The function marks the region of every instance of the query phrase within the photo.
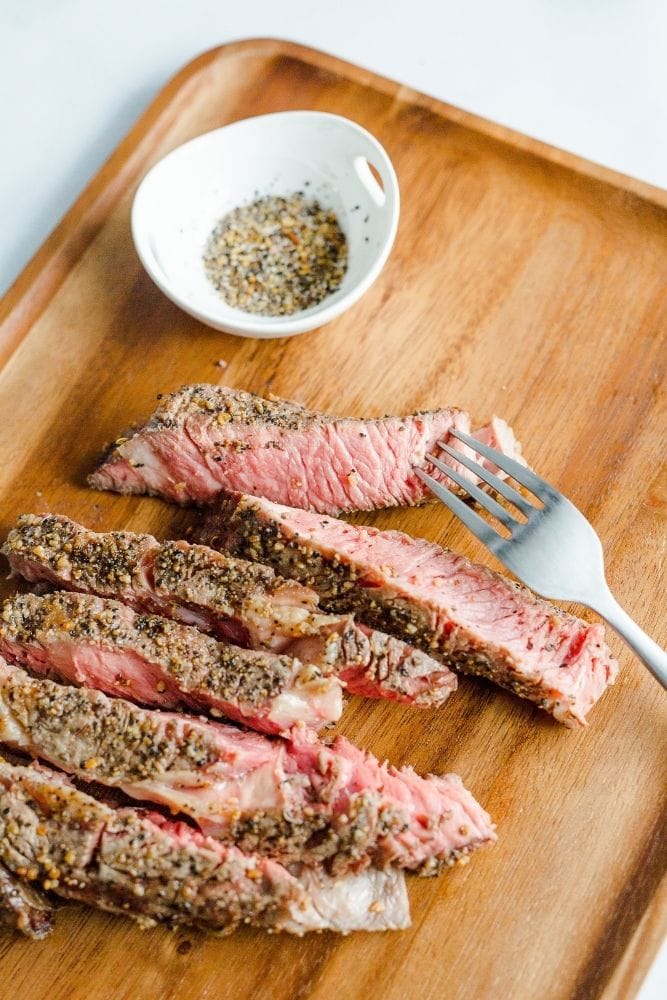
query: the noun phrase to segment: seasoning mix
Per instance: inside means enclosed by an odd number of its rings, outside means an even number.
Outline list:
[[[218,222],[208,238],[203,259],[208,278],[229,305],[249,313],[271,316],[287,316],[316,305],[339,288],[347,268],[348,251],[346,238],[334,213],[321,207],[317,200],[308,198],[300,191],[285,197],[269,195],[232,210]]]

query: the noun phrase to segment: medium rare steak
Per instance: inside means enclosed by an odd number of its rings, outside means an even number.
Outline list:
[[[33,582],[49,582],[68,589],[116,598],[140,611],[159,613],[241,646],[286,654],[337,672],[351,693],[403,701],[425,707],[441,705],[456,687],[456,676],[435,659],[391,636],[356,625],[349,614],[333,616],[321,613],[315,591],[276,575],[270,568],[225,555],[210,548],[181,541],[159,542],[151,536],[124,532],[95,533],[61,515],[45,514],[21,516],[2,548],[14,572]]]
[[[276,740],[183,715],[142,709],[125,700],[108,697],[98,691],[63,686],[48,679],[36,679],[0,660],[0,742],[39,757],[81,779],[119,788],[134,799],[151,801],[192,818],[204,833],[286,862],[324,863],[334,872],[391,864],[428,874],[466,858],[472,850],[495,837],[488,817],[455,775],[421,778],[410,769],[392,769],[340,739],[330,748],[296,729],[289,740]]]
[[[42,767],[15,767],[0,759],[0,861],[16,878],[72,900],[131,917],[146,927],[161,921],[171,926],[186,925],[228,934],[242,924],[301,934],[313,930],[398,929],[409,925],[406,889],[400,872],[392,870],[345,877],[340,885],[313,871],[301,880],[275,861],[250,854],[208,838],[184,824],[130,808],[113,809],[81,791],[62,776]]]
[[[203,384],[188,386],[160,399],[159,405],[145,425],[118,438],[89,479],[90,486],[126,493],[149,493],[180,504],[209,502],[222,491],[239,491],[266,497],[275,501],[330,514],[416,504],[433,497],[414,472],[414,466],[425,467],[436,479],[446,479],[424,458],[441,440],[472,457],[473,451],[449,435],[452,428],[471,433],[469,414],[454,408],[367,420],[333,417],[278,398],[266,399],[239,389]],[[521,452],[510,428],[495,417],[492,424],[478,432],[516,457]],[[464,475],[470,475],[461,465],[454,463]],[[444,463],[453,461],[442,453]]]
[[[223,547],[245,558],[259,560],[317,590],[324,608],[335,613],[350,611],[366,624],[405,638],[463,672],[484,676],[532,701],[571,728],[585,724],[585,716],[617,674],[617,664],[605,643],[603,625],[587,623],[553,606],[495,572],[428,541],[394,531],[382,531],[283,506],[259,498],[235,495],[220,503],[203,526],[200,537],[208,544]]]
[[[0,930],[5,929],[16,930],[33,939],[40,940],[47,936],[53,928],[54,917],[53,908],[43,895],[0,863]]]
[[[223,715],[265,732],[278,733],[299,722],[316,729],[339,718],[342,711],[342,689],[339,679],[321,668],[284,655],[246,650],[219,642],[193,628],[156,615],[139,615],[122,603],[83,594],[60,592],[38,596],[33,594],[17,595],[4,601],[0,623],[0,654],[40,672],[51,672],[77,684],[91,686],[150,705],[173,710],[183,705],[219,717]]]

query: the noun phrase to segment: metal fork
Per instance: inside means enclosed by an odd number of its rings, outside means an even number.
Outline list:
[[[662,685],[667,689],[667,653],[643,631],[623,609],[612,595],[605,578],[602,547],[596,532],[581,512],[551,485],[515,460],[457,429],[450,434],[490,461],[534,495],[543,504],[541,508],[536,507],[514,488],[467,455],[443,442],[438,442],[439,447],[513,505],[527,520],[521,520],[458,471],[431,454],[425,456],[432,464],[465,491],[511,532],[509,538],[502,537],[489,523],[446,487],[417,467],[414,471],[425,484],[472,532],[492,553],[526,585],[544,597],[580,603],[594,610],[614,628]]]

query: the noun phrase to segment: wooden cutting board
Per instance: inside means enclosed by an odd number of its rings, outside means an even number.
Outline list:
[[[484,419],[496,412],[514,424],[531,462],[582,507],[604,539],[611,583],[628,609],[659,640],[665,641],[663,551],[667,487],[659,474],[665,447],[664,367],[667,318],[667,194],[510,132],[321,53],[278,41],[248,41],[206,52],[167,85],[21,276],[2,304],[0,395],[1,526],[3,534],[21,511],[58,510],[97,528],[128,528],[172,536],[194,517],[156,501],[92,493],[84,482],[104,442],[152,409],[156,393],[193,381],[212,381],[295,398],[310,406],[360,416],[456,404]],[[312,937],[303,941],[245,931],[223,941],[187,931],[140,931],[130,922],[73,907],[62,912],[53,938],[39,945],[6,935],[0,942],[0,996],[9,997],[143,1000],[205,998],[516,1000],[633,997],[665,927],[663,806],[667,774],[665,696],[641,665],[612,637],[622,665],[620,679],[593,712],[587,732],[568,732],[530,706],[481,682],[463,681],[458,694],[440,712],[351,700],[339,729],[375,754],[426,772],[457,771],[498,822],[499,844],[476,855],[470,865],[434,880],[410,879],[413,930],[398,934]],[[353,310],[317,333],[284,341],[256,342],[218,334],[192,320],[167,301],[142,271],[131,244],[127,214],[137,182],[157,159],[191,136],[249,115],[291,108],[315,108],[347,115],[374,132],[397,166],[403,205],[396,247],[379,281]],[[442,508],[379,513],[367,520],[438,540],[484,562],[491,559]]]

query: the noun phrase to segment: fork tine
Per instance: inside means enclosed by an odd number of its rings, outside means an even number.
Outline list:
[[[515,460],[506,456],[500,452],[457,429],[451,429],[450,434],[469,446],[476,452],[489,459],[501,469],[511,476],[514,480],[533,492],[538,498],[544,500],[544,496],[558,498],[559,494],[551,485]]]
[[[426,459],[463,489],[485,509],[511,531],[513,527],[517,527],[520,522],[508,511],[498,503],[487,493],[482,490],[469,479],[431,454],[426,454]]]
[[[496,492],[502,496],[523,513],[528,516],[536,510],[521,494],[483,466],[466,455],[439,440],[438,446],[480,478]]]
[[[477,538],[493,552],[497,551],[498,546],[505,541],[486,521],[475,512],[463,501],[449,490],[419,468],[415,468],[414,472],[429,488],[439,500],[449,508],[469,529]]]

